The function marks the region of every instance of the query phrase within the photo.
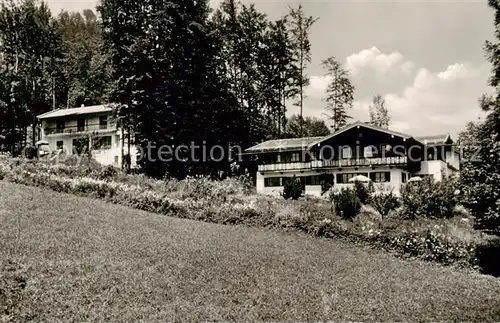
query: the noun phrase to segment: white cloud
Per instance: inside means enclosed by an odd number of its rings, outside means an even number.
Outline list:
[[[388,54],[382,53],[377,47],[373,46],[372,48],[363,50],[357,53],[355,53],[347,57],[345,67],[353,74],[357,74],[366,68],[370,68],[380,73],[385,73],[394,66],[399,66],[406,70],[411,70],[412,67],[411,62],[405,60],[403,56],[400,52],[395,52]]]
[[[451,80],[455,79],[464,78],[468,76],[470,72],[467,69],[464,65],[465,64],[455,64],[448,66],[448,67],[444,72],[438,73],[438,77],[443,80]]]
[[[415,64],[411,61],[407,61],[402,64],[401,64],[400,68],[401,70],[404,74],[408,74],[412,73],[415,67]]]
[[[449,133],[454,136],[463,129],[467,121],[474,120],[483,115],[477,103],[479,96],[487,91],[486,81],[490,73],[489,65],[473,66],[461,63],[451,64],[437,73],[425,68],[416,69],[411,63],[413,77],[407,87],[383,93],[391,118],[391,129],[415,135],[421,135],[443,133]],[[307,106],[304,110],[304,114],[310,116],[323,117],[325,104],[322,100],[329,80],[327,76],[311,77],[311,82],[307,92],[309,96],[306,102]],[[350,114],[354,120],[368,121],[369,117],[369,107],[372,97],[367,93],[377,93],[376,86],[373,82],[367,82],[366,77],[355,81],[358,94],[358,89],[368,89],[366,96],[357,97]],[[403,68],[399,68],[399,76],[393,74],[397,80],[407,80],[408,76]],[[391,78],[380,78],[380,82],[390,83],[394,81],[391,73]]]
[[[463,128],[466,122],[475,119],[482,114],[477,103],[478,97],[488,89],[484,85],[489,73],[489,69],[487,65],[476,67],[467,66],[463,64],[454,64],[447,67],[444,71],[435,73],[423,68],[419,69],[412,83],[400,94],[393,93],[385,95],[386,104],[393,119],[392,125],[394,129],[416,135],[439,133],[450,133],[454,135]]]
[[[308,88],[306,89],[307,95],[314,96],[323,96],[325,93],[329,83],[330,83],[331,79],[331,77],[327,76],[311,76],[310,79],[310,83]]]

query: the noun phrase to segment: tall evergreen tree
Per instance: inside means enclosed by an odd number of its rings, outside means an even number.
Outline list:
[[[336,61],[335,57],[330,57],[322,62],[322,66],[327,70],[326,76],[330,79],[326,92],[327,96],[325,100],[327,104],[326,109],[330,114],[330,118],[333,123],[332,129],[336,130],[347,124],[347,120],[351,118],[348,114],[348,109],[352,108],[354,97],[354,91],[355,89],[348,76],[348,72],[342,67],[340,63]]]
[[[296,63],[295,65],[297,74],[296,73],[295,83],[299,97],[296,105],[300,107],[300,116],[303,117],[303,103],[305,96],[305,89],[309,84],[309,78],[306,72],[308,65],[311,61],[311,44],[309,38],[312,26],[320,18],[315,18],[311,16],[307,16],[304,11],[302,5],[299,5],[298,8],[290,8],[289,16],[290,16],[288,27],[290,32],[294,58]]]
[[[59,30],[63,41],[64,51],[64,64],[62,64],[59,76],[63,81],[59,88],[61,93],[59,95],[65,99],[64,107],[76,107],[82,105],[88,105],[103,104],[108,102],[111,89],[113,85],[110,57],[105,48],[101,33],[101,25],[93,11],[89,10],[84,10],[83,15],[78,12],[70,12],[64,11],[60,13],[57,19]]]
[[[373,98],[372,102],[369,108],[370,120],[371,124],[375,125],[375,126],[387,129],[389,128],[390,118],[388,110],[385,104],[385,100],[380,94],[376,94]]]
[[[291,43],[290,43],[286,27],[286,16],[281,19],[270,23],[267,32],[265,40],[265,46],[261,53],[262,58],[261,62],[262,66],[260,69],[262,78],[260,94],[265,102],[268,114],[272,117],[275,122],[277,130],[276,138],[280,138],[284,134],[287,120],[286,115],[286,109],[287,101],[296,95],[294,83],[294,78],[296,74]]]
[[[118,80],[116,89],[113,95],[114,101],[120,104],[119,114],[135,133],[136,142],[150,155],[140,161],[147,174],[160,177],[167,173],[181,178],[192,172],[212,172],[228,166],[228,151],[219,152],[227,163],[216,163],[220,156],[206,156],[215,144],[226,148],[236,138],[233,134],[241,119],[233,108],[236,104],[233,96],[227,93],[226,75],[221,75],[220,45],[217,39],[219,35],[208,18],[209,10],[208,1],[152,0],[138,1],[105,0],[99,8],[103,20],[105,40],[112,53],[114,72],[114,77]],[[193,158],[182,148],[195,146],[206,146],[206,155],[203,148],[198,148],[198,155]],[[162,146],[168,146],[179,154],[169,154],[158,150]],[[195,162],[199,158],[207,160],[203,163]]]
[[[51,94],[54,88],[53,79],[55,69],[57,65],[57,59],[61,57],[61,50],[60,41],[55,22],[46,4],[35,0],[26,0],[19,2],[10,1],[1,2],[0,17],[0,50],[3,62],[2,67],[3,71],[4,85],[9,94],[5,104],[7,112],[9,127],[6,138],[8,148],[14,153],[19,151],[28,139],[33,145],[37,137],[36,116],[51,108],[53,99]]]
[[[276,72],[279,66],[287,66],[283,62],[288,59],[288,46],[282,46],[283,41],[287,36],[283,34],[282,22],[271,23],[265,14],[258,12],[254,5],[247,6],[237,3],[233,0],[224,0],[212,16],[219,37],[222,41],[221,52],[225,61],[225,73],[229,79],[229,92],[237,98],[239,110],[245,115],[245,121],[240,124],[240,130],[246,132],[246,138],[243,145],[247,147],[267,139],[275,138],[282,128],[277,126],[284,121],[283,96],[279,92],[284,86],[280,80],[285,78],[284,74]],[[277,26],[278,30],[270,29],[270,25]],[[283,54],[280,58],[271,52]]]

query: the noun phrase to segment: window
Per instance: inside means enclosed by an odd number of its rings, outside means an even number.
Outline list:
[[[80,131],[85,131],[85,118],[78,118],[77,121],[77,131],[82,132]]]
[[[99,128],[102,129],[107,129],[107,124],[108,120],[107,116],[101,116],[99,119]]]
[[[295,179],[295,180],[299,181],[301,185],[303,190],[305,190],[306,181],[306,177],[302,176],[297,176]],[[290,181],[294,179],[293,177],[283,177],[282,179],[282,183],[283,187],[288,181]]]
[[[337,184],[348,184],[350,179],[358,174],[354,173],[343,173],[341,174],[337,174]]]
[[[93,147],[95,149],[107,149],[111,148],[112,144],[112,140],[111,136],[107,136],[103,137],[100,137],[94,138]]]
[[[114,156],[114,164],[117,165],[118,165],[119,161],[119,156]]]
[[[341,155],[343,159],[351,159],[352,157],[352,149],[350,147],[346,146],[344,147],[342,147]]]
[[[402,183],[406,183],[407,181],[407,174],[403,172],[402,175]]]
[[[367,158],[373,158],[377,153],[377,148],[374,146],[368,146],[364,148],[364,157]]]
[[[58,120],[56,123],[56,127],[58,131],[58,132],[62,132],[65,128],[65,122],[61,120]]]
[[[118,147],[120,146],[120,137],[121,136],[117,135],[115,137],[115,146]]]
[[[62,141],[57,141],[56,145],[57,149],[58,150],[62,150],[64,147],[64,142]]]
[[[269,177],[264,179],[264,186],[267,187],[277,187],[281,186],[281,178],[279,177]]]
[[[73,139],[73,152],[80,155],[81,154],[83,154],[88,153],[89,147],[89,138],[87,137],[83,137],[81,138],[77,138]]]
[[[374,172],[370,174],[370,178],[373,182],[378,183],[383,183],[390,182],[390,172]]]
[[[307,176],[306,179],[306,185],[311,186],[317,186],[321,185],[321,179],[319,175],[315,176]]]

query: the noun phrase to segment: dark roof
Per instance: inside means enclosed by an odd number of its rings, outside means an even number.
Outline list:
[[[305,137],[303,138],[282,139],[274,140],[269,140],[245,150],[245,152],[249,153],[253,153],[275,151],[282,151],[301,150],[308,147],[310,143],[311,143],[324,137]]]
[[[426,136],[414,137],[411,135],[375,126],[368,123],[358,121],[348,125],[336,131],[329,135],[322,137],[310,137],[289,139],[271,140],[262,143],[247,149],[245,153],[257,153],[279,151],[286,151],[301,150],[306,148],[310,148],[324,141],[332,138],[344,132],[357,127],[363,127],[405,139],[412,139],[424,145],[434,145],[445,144],[452,139],[449,134],[432,135]]]
[[[318,140],[313,142],[308,146],[311,147],[320,143],[324,141],[332,138],[346,131],[347,131],[356,127],[363,127],[377,131],[383,132],[392,135],[407,139],[414,138],[410,135],[388,129],[386,129],[372,125],[368,123],[357,121],[342,128],[325,137],[322,137]]]

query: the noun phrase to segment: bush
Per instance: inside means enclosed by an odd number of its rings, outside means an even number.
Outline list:
[[[458,199],[456,193],[458,186],[454,179],[445,179],[439,182],[434,182],[432,178],[427,178],[420,182],[410,183],[402,187],[401,198],[403,208],[401,214],[408,219],[415,219],[421,217],[450,218],[454,216],[454,210],[458,203]]]
[[[337,215],[344,219],[351,219],[357,216],[361,209],[361,202],[355,190],[347,188],[340,191],[340,193],[335,194],[333,197],[335,208]]]
[[[297,200],[302,194],[302,185],[296,176],[294,175],[291,179],[286,181],[284,185],[283,196],[286,199],[290,199]]]
[[[387,216],[391,211],[396,210],[400,206],[400,202],[397,196],[394,195],[392,191],[388,193],[375,194],[371,196],[370,204],[379,214],[383,216]]]
[[[3,180],[7,175],[9,171],[9,170],[6,165],[0,164],[0,180]]]
[[[118,175],[119,171],[118,169],[112,166],[107,166],[98,172],[97,178],[100,179],[104,180],[116,178],[115,177]]]
[[[332,189],[333,185],[331,184],[327,181],[324,180],[320,182],[321,188],[321,195],[323,196],[327,193]]]
[[[359,199],[362,204],[366,204],[369,202],[370,198],[370,193],[368,188],[362,183],[358,181],[357,180],[354,184],[354,190]]]
[[[464,199],[464,205],[476,219],[476,228],[483,230],[500,231],[500,205],[498,202],[498,197],[500,193],[500,187],[498,184],[500,181],[500,174],[492,172],[488,169],[485,169],[485,165],[481,164],[477,165],[466,163],[462,168],[460,177],[461,185],[461,189]]]
[[[500,238],[496,237],[477,247],[476,252],[476,258],[481,269],[483,273],[497,277],[500,277],[500,263],[497,261],[500,257]]]

